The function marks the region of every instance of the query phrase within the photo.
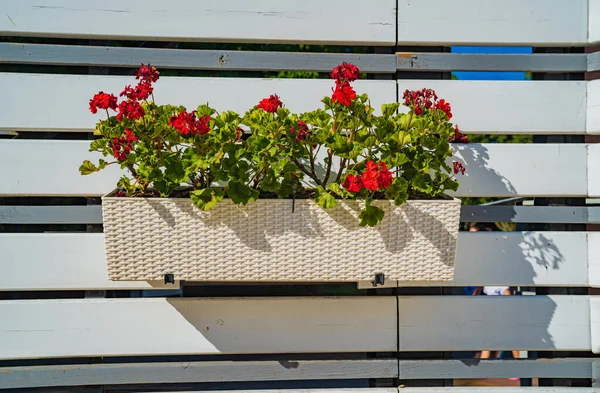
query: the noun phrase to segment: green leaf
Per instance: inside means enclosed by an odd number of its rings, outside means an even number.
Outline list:
[[[382,109],[382,113],[385,118],[388,118],[392,116],[396,113],[398,109],[400,104],[398,103],[395,103],[391,104],[383,104],[381,108]]]
[[[340,184],[336,183],[331,183],[327,185],[327,189],[342,198],[349,198],[353,196],[353,194],[349,192],[345,189],[340,186]]]
[[[91,161],[85,159],[79,168],[80,173],[83,175],[88,175],[92,173],[96,172],[100,169],[94,165]]]
[[[190,196],[194,204],[200,209],[204,211],[211,209],[219,202],[223,200],[224,194],[221,189],[217,189],[207,188],[208,189],[195,190],[190,193]]]
[[[396,153],[394,154],[389,156],[386,160],[386,161],[390,168],[401,166],[409,161],[408,157],[405,154],[401,153]]]
[[[275,175],[274,171],[270,169],[266,173],[264,178],[263,179],[260,184],[260,188],[265,191],[275,191],[280,188],[280,183]]]
[[[234,203],[239,204],[246,205],[248,202],[256,200],[258,198],[259,192],[253,189],[247,185],[237,180],[233,180],[229,182],[227,189],[227,195],[231,198]]]
[[[392,183],[386,190],[385,194],[387,199],[394,200],[396,205],[400,205],[404,203],[408,200],[408,190],[409,184],[404,178],[398,177],[394,178]]]
[[[315,202],[320,206],[326,209],[333,208],[337,205],[337,203],[334,197],[321,186],[318,186],[316,191],[315,192]]]
[[[374,226],[378,224],[384,217],[385,213],[382,209],[372,205],[368,201],[365,207],[359,214],[360,221],[359,226]]]

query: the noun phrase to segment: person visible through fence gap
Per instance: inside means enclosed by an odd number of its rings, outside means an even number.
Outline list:
[[[469,287],[465,288],[465,291],[475,296],[482,294],[482,293],[488,296],[509,296],[513,294],[509,286],[479,286],[477,287]],[[485,359],[496,358],[501,358],[504,351],[482,350],[475,355],[475,358]],[[470,232],[485,231],[493,231],[495,228],[490,225],[474,224],[469,230]],[[519,350],[511,350],[514,359],[518,359],[520,356]],[[519,378],[508,378],[511,380],[519,380]]]

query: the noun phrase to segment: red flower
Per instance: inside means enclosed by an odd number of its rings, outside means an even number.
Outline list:
[[[270,95],[270,97],[269,98],[265,98],[259,102],[258,107],[262,109],[266,112],[271,113],[277,112],[277,109],[283,106],[282,102],[277,95]]]
[[[117,97],[111,94],[107,94],[101,91],[93,96],[93,97],[89,102],[90,111],[94,114],[96,114],[98,109],[105,109],[103,110],[111,109],[116,111],[117,107]]]
[[[112,142],[113,154],[115,158],[119,161],[124,161],[127,159],[127,155],[131,152],[132,148],[132,143],[138,140],[134,135],[130,128],[126,128],[124,136],[114,138]]]
[[[131,120],[139,120],[143,115],[144,117],[145,112],[141,105],[137,101],[133,100],[127,100],[129,101],[124,101],[119,104],[119,112],[116,117],[116,121],[122,121],[124,117],[125,117]]]
[[[207,134],[210,130],[209,124],[210,122],[210,116],[203,116],[199,118],[196,117],[196,110],[189,113],[187,111],[183,111],[178,114],[170,117],[169,125],[173,126],[178,132],[184,135],[192,134],[193,135],[202,134]]]
[[[342,186],[350,192],[351,192],[355,193],[360,192],[363,187],[363,185],[361,181],[361,177],[355,175],[349,174],[344,182]]]
[[[350,85],[349,83],[339,84],[336,81],[336,87],[333,93],[332,98],[332,102],[338,102],[343,105],[350,106],[352,102],[356,97],[356,93]]]
[[[331,74],[332,79],[336,80],[340,85],[346,82],[350,82],[354,81],[360,77],[360,72],[358,68],[354,65],[349,63],[344,62],[334,68]]]
[[[159,78],[159,73],[156,69],[156,68],[150,66],[150,64],[149,63],[146,67],[143,63],[137,72],[136,77],[136,79],[142,79],[142,81],[145,81],[150,83],[152,82],[156,82]]]
[[[140,81],[137,86],[133,88],[129,85],[125,87],[123,91],[120,94],[120,96],[126,96],[128,99],[142,101],[147,99],[153,92],[153,88],[150,81]]]
[[[443,99],[438,102],[437,102],[435,108],[444,111],[448,118],[449,119],[453,118],[452,117],[451,109],[450,104]]]
[[[371,190],[376,191],[380,189],[385,189],[391,185],[392,181],[392,174],[387,168],[386,164],[383,162],[376,163],[372,161],[368,161],[366,165],[366,170],[361,176],[362,183],[366,188]]]
[[[463,176],[466,170],[462,164],[462,163],[455,161],[453,163],[453,168],[454,174],[458,174],[460,172]]]
[[[455,125],[454,130],[454,135],[449,138],[449,142],[460,143],[469,143],[469,140],[467,136],[460,132],[458,127],[459,126]]]
[[[300,120],[297,123],[298,128],[297,131],[295,127],[291,127],[290,132],[290,133],[293,137],[295,135],[298,142],[304,140],[310,136],[310,131],[308,127],[304,121]]]

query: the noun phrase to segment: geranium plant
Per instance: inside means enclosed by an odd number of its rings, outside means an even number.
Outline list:
[[[451,105],[430,89],[404,92],[403,103],[408,109],[400,112],[400,103],[383,104],[380,114],[376,114],[366,94],[357,94],[351,83],[360,77],[359,69],[351,64],[343,63],[333,69],[331,76],[335,83],[331,95],[323,98],[321,108],[305,113],[291,113],[276,94],[262,100],[242,116],[232,111],[218,112],[207,105],[201,105],[191,112],[182,106],[158,105],[154,102],[154,85],[159,79],[159,72],[153,67],[142,65],[137,74],[137,86],[125,86],[119,97],[101,91],[90,100],[90,112],[106,111],[108,118],[98,122],[95,133],[101,137],[91,143],[90,151],[99,151],[106,157],[114,157],[112,161],[101,160],[96,164],[86,160],[80,167],[81,174],[89,174],[114,164],[128,171],[118,182],[116,196],[143,197],[190,197],[199,209],[208,210],[227,197],[237,204],[246,204],[259,198],[312,198],[323,208],[335,207],[339,199],[357,199],[365,202],[359,215],[361,225],[374,226],[383,219],[384,211],[372,201],[379,199],[389,199],[400,205],[410,199],[436,199],[447,190],[457,190],[456,175],[465,171],[461,163],[455,161],[451,167],[446,161],[452,156],[449,142],[467,143],[467,138],[451,122]]]

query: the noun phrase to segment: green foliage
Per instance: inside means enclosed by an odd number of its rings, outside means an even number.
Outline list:
[[[444,109],[430,90],[417,91],[407,104],[408,112],[399,112],[399,103],[384,104],[377,115],[366,94],[355,94],[350,82],[360,77],[358,69],[350,65],[341,65],[333,71],[338,73],[334,95],[322,98],[322,107],[306,113],[292,113],[275,95],[265,99],[241,116],[231,111],[217,112],[207,104],[199,105],[193,113],[180,106],[158,105],[148,96],[142,99],[124,98],[126,104],[139,104],[143,112],[141,116],[120,115],[111,116],[97,124],[96,133],[100,138],[91,142],[90,150],[115,159],[112,163],[100,159],[97,165],[86,159],[79,169],[85,175],[96,172],[111,164],[116,164],[128,171],[130,176],[121,178],[118,185],[124,195],[166,197],[189,194],[195,205],[202,210],[211,209],[226,197],[236,204],[246,205],[260,197],[289,197],[300,190],[325,209],[335,208],[338,199],[365,200],[365,206],[359,214],[361,226],[374,226],[384,218],[384,211],[371,203],[376,199],[388,198],[400,206],[410,198],[436,198],[447,190],[455,190],[459,184],[446,161],[452,156],[449,141],[456,133],[449,119],[449,108]]]

